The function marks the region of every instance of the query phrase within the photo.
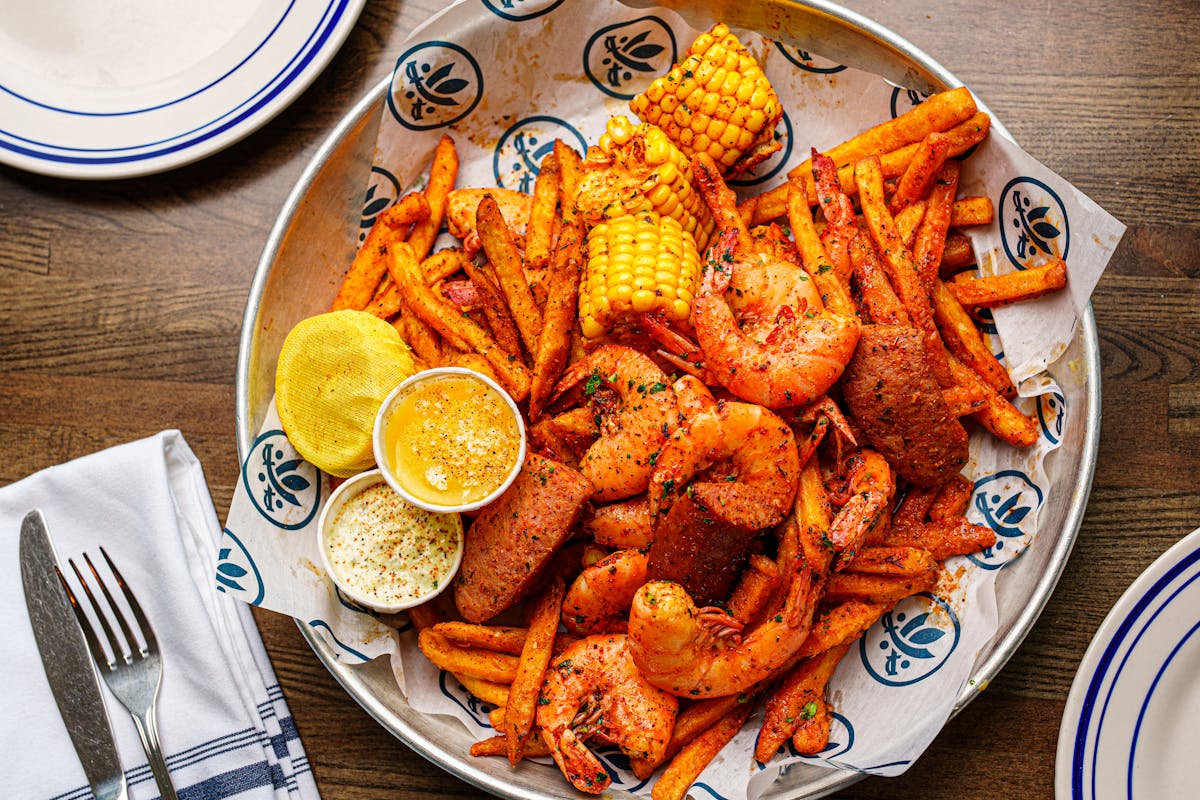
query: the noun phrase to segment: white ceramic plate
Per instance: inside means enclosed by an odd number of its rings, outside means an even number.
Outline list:
[[[294,100],[327,64],[351,30],[366,0],[104,0],[44,0],[0,3],[0,162],[38,173],[71,178],[121,178],[154,173],[192,162],[226,147],[262,125]]]
[[[1107,800],[1112,797],[1133,800],[1166,800],[1200,795],[1194,775],[1200,728],[1200,530],[1196,530],[1168,550],[1131,585],[1102,623],[1084,656],[1069,695],[1059,735],[1056,762],[1056,797],[1060,800]]]

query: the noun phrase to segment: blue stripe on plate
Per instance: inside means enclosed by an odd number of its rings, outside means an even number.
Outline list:
[[[92,112],[60,107],[34,99],[18,92],[0,83],[0,91],[33,106],[68,115],[91,117],[119,117],[147,113],[174,105],[197,96],[217,85],[236,72],[256,55],[277,32],[294,7],[296,0],[291,0],[281,16],[274,24],[266,37],[253,48],[251,52],[226,72],[205,85],[183,96],[147,107],[114,112]]]
[[[1137,602],[1123,620],[1104,651],[1094,671],[1086,693],[1077,727],[1071,767],[1071,795],[1074,800],[1084,800],[1084,759],[1089,730],[1097,699],[1113,660],[1138,619],[1163,590],[1185,570],[1200,559],[1200,548],[1182,558],[1157,580]],[[1097,743],[1108,701],[1106,697],[1097,726],[1096,739]],[[1095,793],[1094,747],[1090,787],[1093,798]],[[1111,683],[1115,683],[1126,660],[1123,659]]]
[[[297,54],[260,90],[237,106],[211,121],[170,138],[148,143],[117,148],[90,149],[59,146],[43,143],[0,129],[0,134],[24,144],[0,140],[0,147],[25,156],[51,162],[94,165],[138,162],[167,155],[198,145],[235,127],[255,114],[295,81],[322,48],[343,15],[349,0],[337,0],[337,6],[327,24],[313,31]],[[209,127],[237,112],[261,95],[259,99],[235,117],[214,128],[186,141],[168,144]],[[74,155],[78,153],[113,153],[155,147],[159,149],[129,155]],[[61,154],[31,149],[32,145],[59,149]],[[296,67],[278,83],[279,76],[291,68],[294,63]],[[315,37],[316,41],[313,47],[308,47]]]

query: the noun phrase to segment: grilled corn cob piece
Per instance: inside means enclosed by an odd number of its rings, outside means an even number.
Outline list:
[[[686,232],[691,232],[701,252],[707,247],[714,227],[714,221],[706,203],[693,186],[690,160],[669,140],[661,129],[645,123],[635,124],[623,115],[610,118],[596,146],[590,149],[579,194],[582,211],[590,221],[629,214],[637,214],[649,210],[678,221]]]
[[[590,229],[586,239],[586,263],[580,289],[579,310],[582,332],[588,338],[596,338],[609,331],[614,324],[640,313],[661,313],[671,320],[687,323],[700,275],[700,259],[694,239],[673,217],[665,217],[653,211],[644,211],[637,214],[624,214],[600,221]]]
[[[725,24],[719,23],[692,43],[685,58],[630,102],[631,109],[641,120],[659,126],[687,156],[706,151],[727,175],[732,176],[748,170],[782,147],[774,137],[775,127],[782,117],[783,109],[778,97],[755,59]]]

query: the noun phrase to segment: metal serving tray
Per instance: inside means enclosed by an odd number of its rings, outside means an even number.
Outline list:
[[[379,121],[389,82],[385,80],[368,93],[340,122],[309,163],[281,211],[261,257],[249,293],[240,340],[236,381],[238,450],[244,458],[271,402],[277,356],[286,333],[301,319],[327,309],[357,245],[359,219]],[[1100,367],[1095,320],[1089,305],[1070,348],[1051,370],[1069,405],[1084,412],[1069,414],[1062,446],[1048,457],[1056,488],[1041,512],[1040,529],[1049,532],[997,581],[998,631],[980,655],[971,679],[957,697],[955,711],[961,710],[993,679],[1027,635],[1055,587],[1081,525],[1093,475],[1100,427]],[[430,761],[479,788],[504,797],[537,800],[560,797],[569,791],[555,767],[513,771],[503,759],[472,759],[467,753],[473,737],[455,719],[415,713],[398,688],[385,658],[358,667],[338,662],[323,640],[298,623],[316,655],[353,698],[386,729]],[[818,35],[822,42],[835,42],[843,61],[882,73],[908,76],[915,85],[941,90],[962,84],[951,73],[899,36],[869,20],[831,3],[781,0],[716,1],[690,4],[690,10],[715,19],[762,20],[781,39],[780,31],[798,37]],[[767,798],[816,798],[850,785],[862,775],[803,765],[791,769],[767,794]],[[993,115],[993,131],[1008,135]],[[626,796],[612,789],[610,796]]]

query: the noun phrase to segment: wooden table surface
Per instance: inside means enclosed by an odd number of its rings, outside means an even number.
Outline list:
[[[1099,457],[1087,514],[1061,581],[1031,634],[988,690],[949,725],[902,778],[865,780],[836,796],[846,798],[1002,798],[1051,796],[1057,733],[1071,679],[1093,632],[1125,588],[1157,555],[1200,523],[1200,279],[1200,32],[1193,2],[1074,2],[946,0],[939,2],[850,0],[849,6],[878,20],[939,60],[983,99],[1027,150],[1129,226],[1093,297],[1102,360],[1103,420]],[[391,69],[406,31],[441,5],[433,1],[369,0],[360,21],[331,65],[290,108],[245,140],[206,160],[161,175],[125,181],[73,182],[0,169],[0,486],[56,463],[172,427],[181,429],[204,465],[217,509],[224,516],[238,475],[234,414],[235,355],[247,289],[272,223],[301,170],[338,119]],[[342,691],[310,652],[290,618],[258,611],[258,622],[325,798],[472,797],[479,793],[424,761],[380,728]]]

